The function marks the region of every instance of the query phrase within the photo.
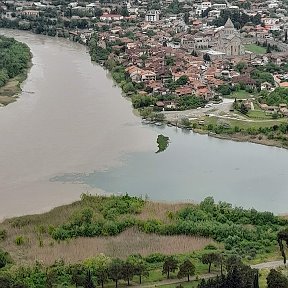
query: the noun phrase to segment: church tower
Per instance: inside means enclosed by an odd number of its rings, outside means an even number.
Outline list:
[[[237,34],[237,30],[235,28],[233,23],[230,18],[228,18],[224,26],[223,33],[224,34],[222,34],[225,38],[230,36],[233,35]]]

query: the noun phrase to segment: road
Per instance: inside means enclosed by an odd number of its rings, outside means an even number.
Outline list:
[[[211,104],[211,107],[194,109],[182,111],[168,111],[162,112],[166,115],[165,116],[168,121],[174,121],[179,120],[183,118],[190,118],[190,119],[202,117],[206,115],[206,114],[210,114],[212,113],[216,115],[225,113],[229,113],[230,110],[234,101],[234,99],[223,99],[223,102],[218,104]]]
[[[255,265],[251,265],[251,268],[258,269],[270,269],[277,268],[283,266],[284,266],[283,260],[278,260],[280,261],[275,261],[260,263]]]
[[[180,279],[167,279],[160,281],[142,285],[131,283],[133,287],[134,288],[150,288],[160,286],[176,284],[182,283],[187,281],[187,277]],[[260,263],[255,265],[251,265],[251,268],[256,269],[274,269],[279,267],[284,266],[283,261],[284,260],[281,260],[277,261],[273,261]],[[217,276],[217,274],[211,273],[209,274],[204,274],[197,276],[190,277],[190,281],[194,281],[197,279],[207,279],[212,278]]]

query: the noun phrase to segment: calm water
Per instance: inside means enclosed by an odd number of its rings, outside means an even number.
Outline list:
[[[0,34],[13,37],[28,44],[33,54],[33,66],[23,87],[23,93],[18,101],[0,110],[0,218],[20,214],[44,211],[52,207],[78,199],[80,194],[87,191],[94,192],[100,191],[118,193],[127,192],[134,195],[147,195],[152,199],[172,201],[187,200],[201,201],[205,196],[212,195],[217,200],[223,200],[238,205],[277,212],[288,212],[288,186],[288,151],[254,144],[225,141],[191,133],[185,133],[180,129],[143,126],[139,118],[133,115],[130,102],[121,96],[121,91],[114,85],[106,71],[100,67],[91,63],[85,47],[63,39],[49,38],[24,32],[0,30]],[[164,153],[154,154],[157,149],[156,140],[160,132],[170,137],[171,143]]]

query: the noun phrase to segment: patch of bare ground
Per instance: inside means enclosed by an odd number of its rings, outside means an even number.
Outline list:
[[[181,235],[177,236],[163,236],[152,234],[147,234],[140,232],[136,229],[128,229],[117,236],[111,237],[78,238],[67,241],[63,241],[58,243],[47,238],[43,242],[43,247],[40,247],[38,241],[31,241],[23,246],[10,245],[5,248],[18,263],[33,263],[37,260],[47,264],[51,264],[56,260],[61,258],[68,263],[74,263],[78,261],[98,255],[100,253],[113,257],[125,258],[129,255],[139,253],[144,256],[154,253],[173,254],[177,254],[186,253],[202,249],[207,245],[214,242],[211,239],[202,237],[193,237]]]

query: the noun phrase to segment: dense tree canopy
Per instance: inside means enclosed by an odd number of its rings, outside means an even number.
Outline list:
[[[17,41],[11,38],[7,38],[3,36],[0,36],[0,87],[4,85],[9,79],[19,75],[24,72],[24,70],[28,68],[29,62],[31,58],[30,52],[28,47],[24,44]]]

